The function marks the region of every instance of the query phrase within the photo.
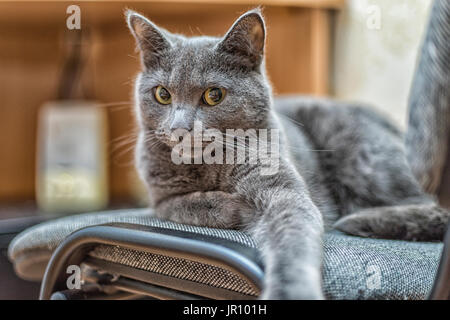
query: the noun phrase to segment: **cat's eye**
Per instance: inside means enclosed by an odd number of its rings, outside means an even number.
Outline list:
[[[222,88],[212,87],[213,88],[208,88],[204,93],[202,97],[203,102],[208,105],[210,106],[214,106],[218,104],[224,99],[226,91]]]
[[[155,95],[155,99],[160,103],[164,105],[170,104],[171,102],[171,96],[168,90],[162,86],[160,84],[158,87],[157,85],[154,95]]]

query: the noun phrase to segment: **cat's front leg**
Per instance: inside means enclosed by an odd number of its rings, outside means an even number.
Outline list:
[[[260,218],[250,229],[253,236],[259,243],[265,263],[265,284],[261,299],[303,299],[312,300],[323,299],[321,284],[322,238],[322,228],[321,221],[313,207],[290,206],[285,204],[275,205]],[[286,198],[282,201],[293,201]]]
[[[225,228],[229,229],[238,228],[241,223],[241,216],[250,214],[252,208],[238,195],[220,191],[210,191],[202,192],[198,191],[182,195],[178,195],[167,198],[156,205],[155,210],[157,216],[161,218],[170,220],[175,222],[215,228]]]
[[[261,176],[258,170],[241,175],[235,183],[237,192],[247,196],[255,205],[255,215],[247,220],[247,230],[255,239],[259,245],[265,262],[265,284],[261,299],[324,299],[321,287],[322,244],[323,228],[322,215],[311,199],[302,179],[296,171],[284,165],[276,175],[268,176]]]

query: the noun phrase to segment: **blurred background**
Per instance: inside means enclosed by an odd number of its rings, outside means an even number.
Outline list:
[[[225,0],[123,1],[68,2],[62,1],[0,2],[0,219],[37,215],[47,212],[58,215],[109,208],[144,206],[146,196],[133,168],[134,121],[132,111],[132,82],[140,66],[134,42],[122,17],[124,8],[135,9],[170,31],[190,35],[223,35],[242,12],[262,4],[268,27],[266,58],[268,72],[275,94],[295,93],[328,96],[346,100],[366,102],[385,113],[401,127],[405,128],[407,99],[419,46],[426,23],[431,0],[269,0],[265,1]]]

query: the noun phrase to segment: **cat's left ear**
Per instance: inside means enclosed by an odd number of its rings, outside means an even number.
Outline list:
[[[251,69],[257,68],[263,60],[264,55],[265,33],[265,25],[264,20],[259,9],[249,11],[240,17],[239,17],[227,33],[222,41],[218,45],[217,49],[233,56],[236,63],[240,63],[245,66]]]

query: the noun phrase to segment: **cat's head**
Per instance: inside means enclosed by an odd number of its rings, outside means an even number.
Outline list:
[[[204,129],[215,128],[223,132],[227,129],[265,128],[271,102],[271,90],[265,76],[264,59],[265,27],[263,18],[259,10],[252,10],[239,17],[226,34],[220,38],[204,36],[198,37],[187,37],[171,33],[158,27],[145,17],[133,11],[127,11],[126,16],[128,25],[137,42],[137,46],[141,54],[142,72],[137,76],[135,96],[138,120],[142,130],[158,133],[161,139],[166,142],[172,131],[178,129],[192,130],[195,121],[200,121]]]

